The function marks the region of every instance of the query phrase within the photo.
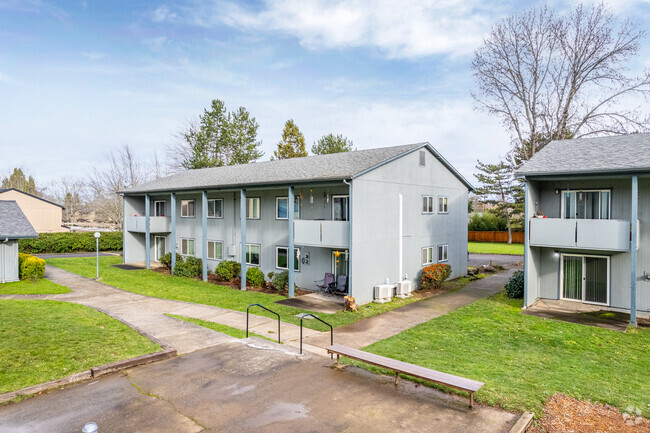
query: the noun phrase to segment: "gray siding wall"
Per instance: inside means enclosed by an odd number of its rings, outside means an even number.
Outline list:
[[[6,242],[0,242],[0,283],[19,281],[18,258],[18,240],[10,240]]]
[[[561,194],[555,194],[555,189],[612,189],[611,203],[612,219],[620,219],[629,220],[631,215],[631,177],[620,179],[609,178],[580,180],[554,181],[543,182],[539,181],[529,182],[529,187],[532,192],[529,204],[533,202],[535,212],[541,209],[547,217],[560,218]],[[560,258],[554,256],[555,249],[529,247],[529,253],[537,262],[527,262],[527,279],[529,295],[526,301],[527,306],[533,302],[535,294],[539,297],[549,299],[560,299]],[[646,312],[650,311],[650,280],[643,278],[644,271],[650,273],[650,178],[639,178],[639,222],[640,238],[637,263],[637,310]],[[580,254],[610,256],[610,306],[614,308],[630,309],[630,253],[618,253],[607,251],[585,251],[566,249],[559,252]]]
[[[425,167],[419,167],[419,152],[415,151],[353,180],[352,217],[352,295],[362,304],[373,300],[373,287],[388,278],[393,283],[400,281],[398,257],[398,194],[403,195],[403,272],[417,284],[421,265],[422,247],[434,246],[434,262],[438,245],[448,244],[448,263],[452,268],[452,279],[465,274],[467,265],[467,188],[427,150]],[[422,195],[431,195],[435,197],[433,214],[422,214]],[[441,196],[449,198],[448,214],[438,214],[438,200]]]

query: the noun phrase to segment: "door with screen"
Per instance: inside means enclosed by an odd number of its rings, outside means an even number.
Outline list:
[[[562,255],[562,299],[578,300],[584,302],[603,304],[608,304],[609,274],[609,257],[604,257],[572,255]]]

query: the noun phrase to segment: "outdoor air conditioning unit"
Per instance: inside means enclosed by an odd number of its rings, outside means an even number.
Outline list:
[[[374,303],[385,303],[391,301],[392,293],[394,285],[388,284],[383,284],[374,286]]]
[[[413,294],[411,294],[412,290],[412,281],[406,280],[399,282],[396,285],[396,291],[395,296],[403,299],[404,298],[409,297]]]

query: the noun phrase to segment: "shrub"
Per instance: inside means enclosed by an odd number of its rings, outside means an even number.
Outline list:
[[[507,296],[511,298],[523,298],[524,290],[524,271],[520,270],[516,270],[506,284],[505,287]]]
[[[251,267],[247,269],[246,277],[248,284],[254,287],[262,287],[264,283],[264,274],[259,268],[255,267]]]
[[[427,266],[422,270],[421,279],[422,283],[422,287],[426,289],[431,288],[439,288],[443,283],[451,274],[451,266],[441,263],[431,265]]]
[[[45,267],[45,261],[37,257],[33,256],[27,254],[19,253],[19,277],[21,280],[28,279],[33,281],[44,277]]]
[[[278,272],[274,273],[274,274],[271,281],[273,287],[277,290],[284,290],[288,283],[288,271],[284,270],[286,271]]]
[[[32,239],[23,239],[19,240],[19,251],[32,254],[53,253],[88,252],[92,252],[96,251],[96,244],[94,236],[94,232],[64,232],[62,233],[41,233],[38,238]],[[117,232],[102,232],[99,241],[99,251],[117,251],[122,250],[123,239],[122,231]]]
[[[241,266],[239,262],[233,261],[221,261],[217,266],[215,273],[219,275],[225,281],[229,281],[240,274],[241,270]],[[248,272],[247,275],[248,278]]]
[[[194,278],[202,275],[202,260],[198,258],[194,257],[187,257],[181,262],[177,262],[176,266],[174,269],[174,274],[177,276]]]
[[[159,262],[169,270],[171,270],[171,261],[172,255],[171,257],[171,252],[169,252],[159,258]],[[176,264],[183,262],[183,256],[182,256],[178,253],[176,253]]]

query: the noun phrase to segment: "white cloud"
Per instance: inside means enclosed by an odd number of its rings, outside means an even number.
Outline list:
[[[69,16],[64,10],[47,2],[40,0],[0,0],[0,10],[4,9],[9,10],[32,13],[47,13],[61,21],[66,20]]]
[[[303,46],[311,49],[330,48],[365,47],[377,48],[390,58],[416,58],[436,54],[462,55],[471,52],[480,42],[483,35],[500,12],[501,8],[498,4],[476,0],[424,0],[417,2],[405,2],[386,0],[369,2],[362,0],[315,0],[311,1],[291,0],[265,1],[262,10],[250,10],[232,1],[204,0],[191,9],[193,24],[210,27],[214,25],[223,24],[239,29],[286,34],[297,38]]]
[[[82,55],[86,57],[91,61],[99,60],[100,59],[106,56],[106,54],[105,53],[97,52],[81,52]]]
[[[177,14],[171,10],[168,6],[162,5],[153,11],[151,15],[151,21],[156,22],[172,21],[177,18]]]
[[[149,46],[152,51],[159,51],[165,43],[166,41],[166,37],[164,36],[160,36],[158,37],[148,38],[142,39],[142,43],[148,46]]]

